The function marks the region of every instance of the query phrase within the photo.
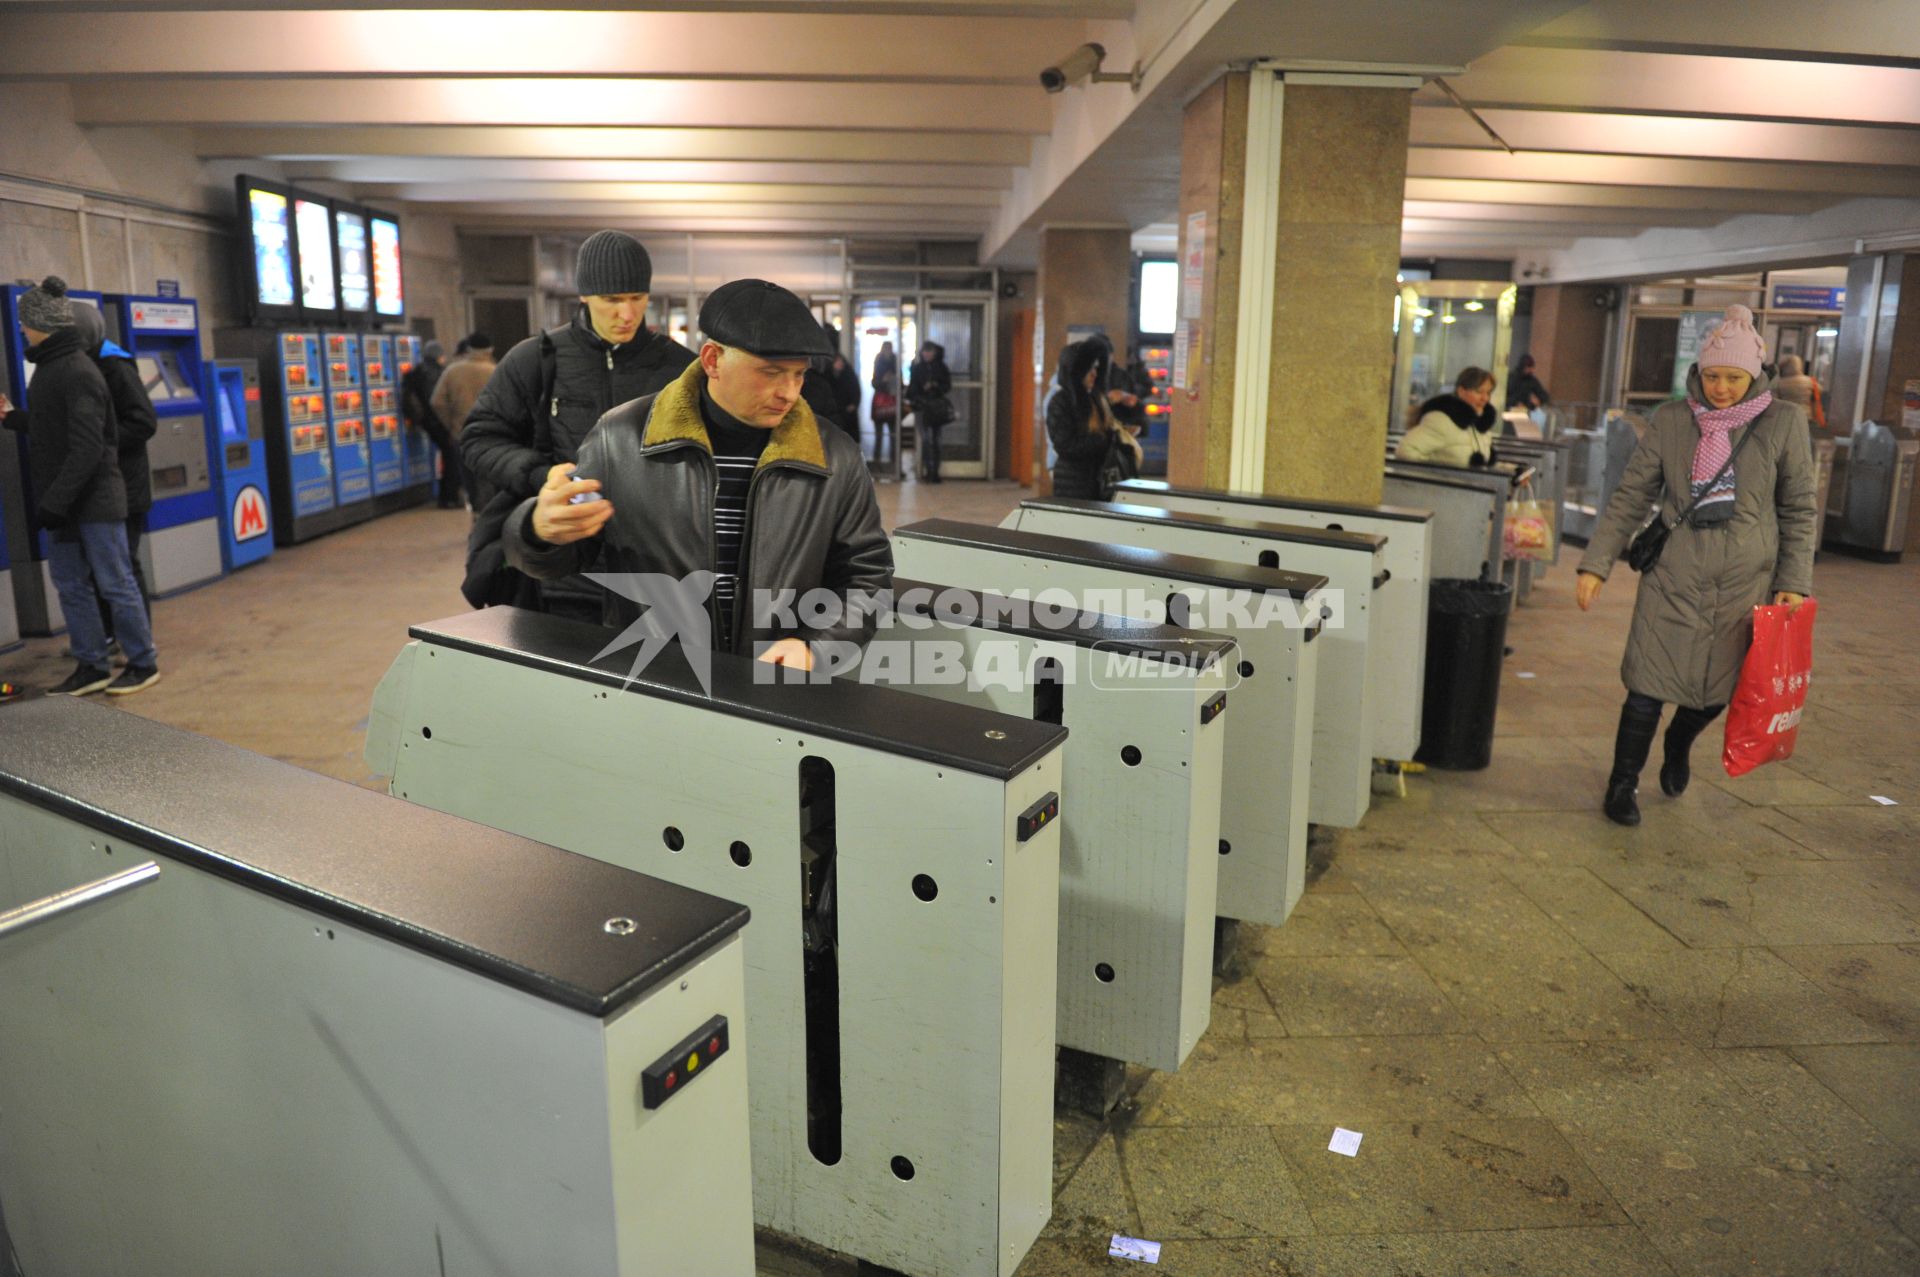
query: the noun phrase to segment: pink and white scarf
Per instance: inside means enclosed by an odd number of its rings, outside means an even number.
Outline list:
[[[1700,434],[1691,462],[1690,483],[1696,523],[1717,522],[1729,517],[1735,496],[1734,472],[1730,469],[1708,490],[1707,486],[1727,463],[1732,453],[1731,432],[1748,425],[1773,403],[1771,390],[1723,409],[1713,409],[1691,398],[1687,400]]]

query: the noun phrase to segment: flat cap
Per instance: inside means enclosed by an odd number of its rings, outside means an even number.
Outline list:
[[[739,279],[723,285],[707,296],[699,313],[699,327],[705,339],[769,359],[828,357],[836,353],[817,319],[799,296],[776,284],[760,279]]]

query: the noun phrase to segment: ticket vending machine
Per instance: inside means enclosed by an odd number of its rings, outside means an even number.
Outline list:
[[[110,336],[132,355],[157,417],[157,430],[147,447],[153,498],[140,551],[150,590],[162,597],[215,579],[223,574],[218,504],[209,453],[208,407],[202,366],[197,301],[132,295],[107,295],[104,305]]]
[[[0,522],[7,558],[12,566],[13,595],[18,626],[24,635],[57,634],[66,627],[47,564],[47,538],[32,527],[31,518],[35,508],[29,475],[27,435],[0,436]],[[31,285],[7,285],[0,293],[0,356],[4,356],[5,390],[16,408],[30,408],[29,386],[34,366],[25,360],[26,341],[18,320],[18,301]],[[101,294],[74,290],[67,295],[75,302],[100,306]]]
[[[328,443],[328,418],[318,333],[239,327],[215,333],[215,351],[224,358],[249,359],[266,375],[259,403],[266,449],[273,540],[278,546],[296,544],[336,529],[344,524],[335,499],[332,450]]]
[[[215,360],[207,364],[210,408],[216,434],[214,457],[217,499],[221,513],[221,549],[224,568],[230,572],[271,555],[275,543],[268,495],[270,484],[261,389],[257,363],[251,359]]]
[[[406,460],[406,486],[409,505],[430,499],[437,473],[437,457],[435,447],[427,434],[416,426],[406,423],[403,403],[402,410],[404,452]],[[403,386],[405,377],[418,363],[421,357],[422,338],[411,334],[400,334],[393,337],[395,350],[396,384]]]
[[[367,424],[367,396],[361,357],[361,334],[328,331],[322,334],[322,365],[329,422],[336,504],[340,513],[340,526],[372,517],[372,472]]]
[[[369,332],[361,337],[362,359],[366,384],[366,417],[375,513],[385,513],[403,506],[406,470],[394,345],[392,336]]]
[[[8,555],[5,536],[0,536],[0,653],[18,646],[20,639],[16,607],[13,594],[11,561]],[[5,515],[4,504],[0,501],[0,526],[4,526]]]

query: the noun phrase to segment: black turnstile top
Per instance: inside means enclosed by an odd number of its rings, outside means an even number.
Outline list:
[[[1232,638],[1181,627],[1103,614],[1084,614],[1070,626],[1058,627],[1016,623],[1006,618],[1003,610],[989,605],[1002,595],[895,577],[893,610],[908,617],[938,616],[934,601],[944,596],[963,596],[973,602],[967,624],[1001,633],[1159,659],[1174,655],[1201,668],[1231,655],[1237,646]]]
[[[604,1018],[675,976],[746,925],[749,910],[731,902],[435,811],[150,720],[65,697],[47,697],[7,707],[0,723],[0,791],[145,852],[161,855],[450,962],[559,1005]],[[605,923],[619,916],[637,924],[629,935],[609,935]]]
[[[1273,495],[1236,491],[1220,491],[1175,486],[1158,480],[1127,480],[1118,485],[1115,497],[1123,498],[1130,494],[1160,494],[1173,497],[1227,502],[1255,507],[1355,516],[1410,523],[1427,523],[1435,517],[1432,511],[1407,507],[1342,503],[1280,495]]]
[[[1169,576],[1207,586],[1285,594],[1298,599],[1329,584],[1325,575],[1246,565],[1233,562],[942,519],[928,519],[895,529],[895,535],[909,539],[936,541],[1079,565]]]
[[[1385,475],[1390,478],[1402,478],[1406,481],[1480,492],[1491,492],[1490,486],[1483,483],[1475,483],[1464,477],[1454,477],[1455,474],[1463,475],[1468,472],[1456,467],[1435,467],[1431,473],[1422,463],[1408,463],[1390,460],[1385,467]],[[1420,466],[1421,472],[1414,473],[1396,469],[1405,466]]]
[[[1474,479],[1497,478],[1504,479],[1512,488],[1534,477],[1537,472],[1536,467],[1517,463],[1496,463],[1490,466],[1474,467],[1458,467],[1435,462],[1412,461],[1390,456],[1385,463],[1389,474],[1396,469],[1413,469],[1425,472],[1438,472],[1438,477],[1457,482],[1470,482]]]
[[[1212,515],[1168,510],[1161,507],[1108,503],[1079,499],[1034,499],[1021,501],[1021,508],[1122,520],[1189,526],[1235,533],[1257,539],[1376,553],[1389,542],[1382,534],[1330,530],[1267,520],[1241,520]]]
[[[667,700],[1003,780],[1019,775],[1066,739],[1066,728],[848,680],[813,683],[756,683],[753,659],[726,653],[713,653],[709,696],[672,642],[659,652],[637,676],[632,673],[633,647],[599,657],[618,631],[516,608],[494,607],[412,627],[409,634],[424,641],[655,698]]]

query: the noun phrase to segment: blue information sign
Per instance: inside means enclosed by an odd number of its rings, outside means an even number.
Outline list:
[[[1835,312],[1843,311],[1846,289],[1842,287],[1777,284],[1772,287],[1770,309]]]

